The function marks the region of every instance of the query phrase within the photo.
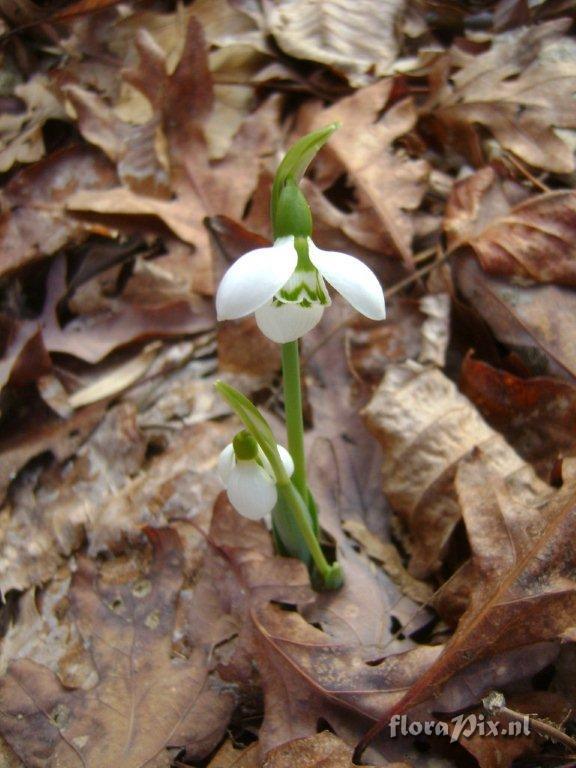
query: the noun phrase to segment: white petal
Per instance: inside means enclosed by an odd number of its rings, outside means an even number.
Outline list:
[[[238,461],[229,477],[226,488],[230,502],[241,515],[253,520],[258,520],[266,517],[272,510],[277,500],[277,491],[275,483],[255,461]]]
[[[313,305],[306,308],[296,304],[284,304],[276,305],[271,301],[257,310],[255,314],[256,322],[262,333],[272,340],[278,343],[285,343],[296,340],[312,329],[321,319],[324,309],[323,305]]]
[[[219,320],[235,319],[246,316],[270,300],[289,278],[295,269],[298,257],[294,245],[294,237],[278,238],[272,247],[257,249],[249,252],[236,261],[225,274],[219,286],[216,297],[216,311]]]
[[[277,445],[280,457],[285,470],[289,477],[293,475],[294,469],[294,463],[290,453],[282,445]]]
[[[320,250],[309,238],[309,256],[311,261],[324,277],[356,310],[372,320],[383,320],[386,314],[383,290],[376,276],[369,267],[359,260],[349,255],[338,252]]]
[[[218,474],[224,486],[226,486],[230,475],[235,466],[236,462],[234,449],[232,444],[228,444],[220,454],[217,467]]]

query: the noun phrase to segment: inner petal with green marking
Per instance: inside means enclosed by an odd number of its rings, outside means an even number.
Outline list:
[[[293,242],[298,255],[298,261],[294,272],[278,292],[275,297],[277,302],[299,304],[304,307],[314,304],[328,306],[331,302],[323,277],[310,261],[308,253],[308,238],[298,237]]]

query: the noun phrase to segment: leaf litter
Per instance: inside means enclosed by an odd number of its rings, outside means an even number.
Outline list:
[[[0,215],[0,421],[0,585],[4,599],[0,627],[0,755],[7,766],[211,766],[215,768],[353,766],[354,748],[372,726],[383,731],[364,753],[365,764],[407,766],[476,764],[483,768],[570,760],[563,747],[535,736],[519,739],[459,735],[457,740],[385,736],[388,719],[397,713],[419,721],[481,711],[481,700],[496,688],[513,706],[570,733],[573,723],[574,531],[574,185],[576,50],[570,4],[485,3],[480,14],[473,4],[327,1],[317,4],[228,0],[145,4],[92,1],[49,10],[28,2],[4,9],[0,111],[1,210]],[[303,344],[306,439],[322,526],[344,565],[347,584],[336,594],[314,594],[302,564],[275,556],[267,529],[237,516],[220,492],[215,463],[238,425],[212,388],[220,376],[254,397],[282,438],[278,355],[249,318],[215,327],[213,293],[225,265],[269,238],[267,207],[272,174],[284,149],[303,132],[336,120],[343,123],[304,181],[322,245],[358,255],[376,271],[388,293],[388,319],[383,325],[360,319],[337,302]]]

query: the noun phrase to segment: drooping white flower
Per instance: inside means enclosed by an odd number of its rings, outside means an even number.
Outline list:
[[[323,250],[317,247],[310,238],[288,236],[278,238],[271,247],[257,249],[247,253],[231,266],[220,283],[216,298],[217,315],[219,320],[238,319],[254,312],[258,326],[263,333],[277,343],[285,343],[298,339],[314,327],[321,319],[324,309],[330,302],[325,280],[331,285],[358,311],[370,319],[381,320],[385,318],[385,305],[383,291],[374,273],[359,259],[343,253]]]
[[[253,520],[268,520],[269,516],[277,501],[276,481],[270,464],[260,448],[255,446],[253,458],[240,458],[238,454],[243,455],[241,451],[235,450],[235,443],[231,443],[221,452],[218,462],[218,473],[226,489],[230,502],[241,515]],[[280,458],[289,477],[294,473],[294,463],[288,451],[284,447],[277,445]]]

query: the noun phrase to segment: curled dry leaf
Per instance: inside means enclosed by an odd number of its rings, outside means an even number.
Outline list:
[[[489,167],[468,177],[454,186],[446,208],[444,222],[450,251],[467,244],[472,247],[484,269],[490,274],[522,277],[544,283],[548,282],[569,285],[576,284],[576,192],[569,190],[557,191],[536,195],[513,207],[508,204],[495,172]]]
[[[512,485],[520,497],[540,497],[548,488],[499,434],[489,427],[473,406],[441,371],[410,362],[403,365],[390,366],[381,384],[363,413],[368,426],[378,439],[384,451],[383,476],[384,491],[393,508],[400,516],[411,536],[411,573],[422,578],[436,571],[443,560],[452,534],[461,517],[461,509],[452,487],[458,464],[476,448],[481,448],[486,461],[493,471]],[[419,535],[425,529],[426,537]]]
[[[214,323],[214,308],[205,298],[191,296],[192,301],[180,300],[153,306],[140,305],[119,298],[110,302],[106,308],[92,315],[81,315],[68,323],[62,328],[58,318],[58,303],[67,294],[65,276],[66,265],[63,258],[55,258],[47,280],[47,292],[41,322],[43,345],[49,351],[69,354],[91,363],[100,361],[116,348],[135,341],[153,337],[201,333],[210,329]]]
[[[52,672],[35,662],[24,660],[14,661],[0,684],[0,731],[17,754],[32,768],[56,764],[65,768],[124,764],[129,768],[139,768],[156,759],[166,747],[187,745],[190,754],[199,759],[210,753],[221,737],[230,716],[233,700],[210,674],[209,659],[201,649],[194,649],[188,659],[171,658],[172,633],[177,596],[182,583],[182,549],[177,534],[169,529],[147,529],[153,548],[153,558],[148,568],[128,578],[122,574],[114,580],[99,580],[96,565],[85,558],[80,560],[70,593],[76,625],[91,653],[98,675],[98,684],[87,690],[66,690]]]
[[[320,3],[309,3],[304,0],[284,0],[271,6],[266,13],[266,25],[282,50],[294,57],[327,64],[345,75],[354,87],[362,86],[390,71],[399,51],[400,25],[407,7],[405,0],[330,0],[324,0]]]
[[[573,380],[576,376],[576,294],[567,288],[558,286],[544,286],[524,287],[485,274],[471,254],[460,255],[454,266],[455,283],[459,290],[491,328],[496,338],[520,354],[529,369],[536,374],[554,374]]]
[[[400,101],[382,113],[391,95],[393,79],[385,79],[372,86],[363,89],[318,113],[313,126],[318,128],[332,122],[339,122],[343,125],[332,137],[325,150],[339,169],[335,176],[344,171],[355,186],[359,202],[355,212],[347,217],[343,230],[351,239],[374,249],[384,249],[400,255],[408,265],[412,264],[413,221],[408,213],[418,207],[424,193],[428,166],[424,160],[413,160],[392,151],[392,143],[413,128],[417,118],[416,107],[410,98]],[[361,142],[357,140],[358,134],[363,137]]]
[[[433,71],[431,96],[423,111],[437,128],[438,136],[444,144],[459,143],[474,164],[482,160],[478,145],[479,139],[474,127],[477,123],[491,132],[500,145],[531,165],[558,173],[568,173],[574,170],[573,150],[556,129],[576,129],[576,110],[572,96],[576,83],[576,45],[573,39],[563,34],[570,26],[569,19],[559,19],[495,35],[487,51],[474,54],[456,44],[441,58]]]

